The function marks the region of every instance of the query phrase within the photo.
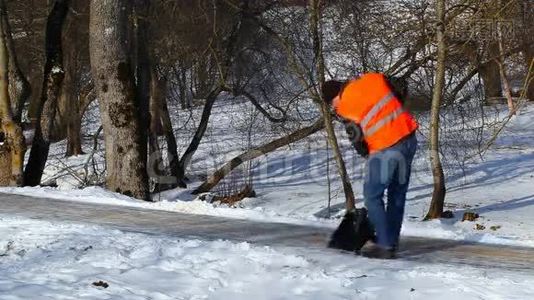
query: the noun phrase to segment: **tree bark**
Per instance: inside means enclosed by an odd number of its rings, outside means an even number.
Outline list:
[[[177,150],[177,144],[173,129],[166,98],[162,98],[162,103],[161,118],[163,129],[164,134],[166,138],[168,154],[167,152],[168,163],[170,167],[171,172],[171,176],[178,178],[179,172],[179,156]]]
[[[288,135],[247,151],[233,158],[222,167],[217,170],[203,183],[199,187],[193,191],[193,194],[197,194],[210,191],[214,187],[227,175],[234,169],[243,163],[264,155],[273,151],[279,148],[298,141],[310,135],[319,131],[324,128],[324,121],[320,119],[310,126],[298,130]]]
[[[53,124],[57,108],[57,104],[62,82],[64,78],[64,72],[62,52],[62,33],[63,25],[68,11],[70,0],[56,0],[48,17],[46,31],[46,58],[41,97],[37,114],[37,118],[35,133],[29,158],[24,174],[24,185],[35,186],[40,184],[42,176],[48,156]]]
[[[483,81],[485,98],[487,104],[491,103],[490,99],[495,98],[500,98],[502,95],[502,91],[500,73],[499,66],[497,62],[493,59],[490,61],[480,66],[479,73]],[[489,46],[489,58],[495,58],[499,57],[499,51],[497,43],[492,42]]]
[[[104,130],[106,166],[106,187],[112,191],[145,200],[149,200],[148,185],[148,179],[146,167],[147,157],[146,145],[147,141],[143,137],[146,128],[142,127],[139,110],[140,104],[136,94],[136,89],[133,78],[133,70],[128,52],[128,31],[131,3],[127,0],[91,0],[90,13],[90,54],[91,68],[96,90],[98,97],[102,123]]]
[[[8,54],[9,86],[10,100],[12,108],[13,112],[13,120],[17,123],[21,123],[23,109],[25,104],[31,95],[31,87],[29,82],[22,72],[19,63],[16,53],[10,24],[8,20],[7,10],[5,0],[0,0],[0,12],[3,29],[3,33],[5,36],[5,44]]]
[[[170,171],[171,179],[167,181],[160,180],[160,188],[176,187],[179,170],[179,158],[177,150],[177,143],[175,138],[171,120],[168,109],[166,98],[167,85],[166,78],[159,76],[153,67],[151,78],[151,102],[150,106],[151,116],[151,140],[155,140],[157,136],[164,135],[167,143],[167,161]],[[153,148],[159,150],[159,146],[157,144],[152,146]]]
[[[71,0],[71,9],[76,12],[67,16],[63,35],[65,76],[62,87],[58,113],[59,115],[56,119],[54,132],[56,141],[67,138],[67,142],[66,157],[70,156],[83,154],[81,146],[81,124],[84,107],[83,103],[86,99],[87,89],[90,85],[89,66],[88,36],[89,10],[89,3],[85,0]]]
[[[345,164],[340,150],[332,123],[332,119],[327,105],[321,98],[322,93],[316,93],[313,97],[320,107],[327,133],[328,142],[331,146],[334,153],[334,158],[338,167],[338,171],[342,181],[345,197],[346,211],[355,210],[355,199],[350,179],[347,173]],[[317,76],[319,86],[321,89],[325,81],[325,69],[320,31],[321,8],[319,0],[310,0],[309,4],[310,8],[310,23],[313,45]]]
[[[150,120],[149,131],[149,155],[148,170],[151,180],[156,181],[157,186],[155,190],[162,190],[159,184],[162,177],[160,166],[161,166],[162,158],[158,141],[158,136],[161,135],[162,128],[161,124],[160,109],[161,105],[160,103],[161,99],[160,92],[156,76],[157,76],[156,71],[151,70],[150,94],[149,107]]]
[[[525,77],[525,81],[528,81],[529,77],[528,73],[532,60],[534,60],[534,38],[532,34],[534,29],[534,25],[531,20],[534,18],[534,4],[530,1],[523,1],[520,11],[522,15],[521,23],[523,24],[523,28],[521,36],[521,51],[523,55],[524,63],[524,69],[526,70]],[[534,82],[531,81],[530,83],[526,85],[526,96],[530,101],[534,101]]]
[[[22,130],[19,123],[15,122],[12,109],[9,92],[9,56],[7,46],[6,35],[10,34],[8,29],[4,28],[7,22],[7,17],[5,14],[5,9],[2,9],[2,20],[0,23],[0,127],[0,133],[2,137],[0,141],[0,186],[19,186],[23,184],[23,169],[25,146]],[[4,5],[3,0],[1,5]]]
[[[429,210],[424,220],[439,218],[442,216],[446,191],[444,174],[440,158],[439,147],[439,136],[440,120],[439,115],[443,93],[445,74],[446,44],[445,39],[445,0],[437,0],[436,6],[437,20],[437,30],[436,34],[437,42],[437,62],[431,109],[430,148],[430,158],[433,176],[433,191],[431,203]]]
[[[76,74],[77,70],[77,60],[76,53],[80,50],[76,45],[78,44],[70,39],[66,39],[72,42],[67,44],[68,48],[65,57],[65,76],[62,87],[60,101],[59,110],[61,115],[60,118],[56,118],[57,123],[55,132],[59,135],[55,137],[60,140],[66,137],[67,139],[66,157],[77,155],[83,154],[81,147],[81,137],[80,133],[81,129],[81,121],[80,104],[81,98],[78,94],[79,88],[77,88],[80,84]]]
[[[135,23],[133,25],[133,48],[134,58],[136,85],[136,100],[138,107],[140,127],[139,133],[141,152],[146,154],[149,150],[148,146],[151,120],[150,103],[152,65],[149,48],[149,29],[148,12],[150,8],[151,0],[135,0],[133,3],[133,18]],[[147,173],[147,181],[150,174],[151,173]]]
[[[526,85],[527,90],[526,93],[527,97],[530,101],[534,101],[534,83],[532,79],[530,78],[533,76],[528,77],[528,72],[527,70],[525,78],[528,82],[527,87]],[[525,64],[527,67],[526,69],[528,70],[528,67],[531,63],[534,59],[534,51],[529,52],[525,52]]]
[[[78,95],[73,99],[75,107],[72,112],[74,115],[68,117],[67,130],[67,146],[66,155],[67,157],[71,156],[85,154],[82,150],[81,129],[81,123],[84,115],[90,103],[92,103],[96,98],[93,84],[90,82],[84,85],[78,89]]]

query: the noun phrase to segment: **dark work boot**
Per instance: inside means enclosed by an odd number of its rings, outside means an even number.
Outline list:
[[[385,259],[394,259],[395,257],[395,249],[393,248],[385,248],[373,243],[372,243],[361,249],[361,255],[368,258]]]

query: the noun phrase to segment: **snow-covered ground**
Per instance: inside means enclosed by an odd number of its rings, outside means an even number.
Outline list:
[[[435,237],[534,247],[534,184],[534,106],[530,105],[511,121],[494,145],[481,160],[475,160],[465,166],[464,170],[447,172],[447,188],[446,209],[453,210],[455,219],[421,222],[429,206],[432,189],[432,180],[426,152],[422,141],[417,157],[409,193],[403,230],[404,235]],[[255,161],[254,184],[258,197],[246,199],[236,207],[210,204],[200,200],[190,194],[191,189],[178,189],[154,195],[155,203],[148,203],[112,193],[99,187],[73,189],[72,182],[78,180],[69,175],[57,178],[58,188],[0,188],[0,192],[5,192],[70,200],[140,207],[145,208],[258,220],[335,227],[339,221],[343,206],[343,193],[337,177],[333,160],[329,156],[332,197],[330,218],[327,210],[328,192],[326,168],[327,156],[324,133],[320,132],[306,140],[275,152]],[[206,140],[199,150],[192,169],[199,173],[205,173],[245,149],[246,145],[236,132],[244,132],[230,126],[247,127],[239,122],[239,113],[245,109],[237,105],[221,105],[215,107],[212,119],[218,126],[211,125]],[[362,197],[363,160],[356,155],[340,134],[346,159],[360,206]],[[86,156],[64,159],[62,153],[64,144],[58,142],[53,153],[57,153],[47,166],[47,176],[51,177],[66,165],[79,166],[84,161]],[[481,215],[475,222],[460,222],[464,211],[473,211]],[[225,155],[214,156],[225,148]],[[195,187],[199,182],[192,182],[191,187]],[[232,128],[233,135],[227,135]]]
[[[372,299],[534,299],[534,274],[455,265],[422,263],[405,260],[387,261],[370,260],[333,251],[272,247],[226,241],[178,240],[169,237],[117,231],[101,226],[31,220],[0,215],[0,300],[39,299]],[[58,188],[0,188],[1,192],[79,201],[273,222],[293,223],[334,228],[343,212],[343,195],[332,158],[327,154],[324,133],[318,133],[308,139],[267,155],[254,163],[254,187],[258,197],[246,199],[235,207],[211,204],[200,200],[189,192],[200,183],[199,178],[249,146],[270,140],[284,132],[268,129],[251,139],[246,130],[250,124],[239,115],[246,109],[237,105],[217,105],[214,110],[208,133],[197,154],[191,170],[198,175],[187,189],[177,189],[154,195],[154,203],[144,202],[110,192],[100,187],[76,188],[85,177],[84,163],[88,155],[64,159],[64,142],[53,144],[44,179],[56,183]],[[421,236],[534,247],[534,144],[534,105],[530,105],[514,118],[490,150],[480,159],[473,159],[461,170],[447,169],[447,192],[446,207],[454,212],[456,218],[423,222],[422,218],[429,206],[432,189],[432,181],[423,139],[415,164],[403,228],[403,235]],[[343,149],[360,207],[363,164],[340,133]],[[184,125],[176,130],[182,148],[188,142],[191,129]],[[481,217],[474,222],[460,222],[464,211],[476,211]],[[330,161],[331,195],[331,212],[328,211],[327,161]],[[100,148],[95,157],[96,166],[102,170],[103,153]],[[85,151],[92,149],[91,138],[86,136]],[[96,131],[96,122],[85,127],[90,133]],[[93,286],[99,281],[107,283],[108,288]]]
[[[532,299],[534,295],[534,274],[443,264],[427,264],[402,260],[392,261],[371,260],[338,252],[288,248],[277,248],[225,241],[178,240],[167,237],[123,232],[98,226],[46,221],[0,216],[0,300],[37,299],[41,300],[76,299],[237,299],[483,299]],[[107,283],[107,288],[95,285]]]

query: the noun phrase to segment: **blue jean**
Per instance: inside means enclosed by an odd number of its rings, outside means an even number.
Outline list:
[[[366,174],[364,182],[364,192],[365,204],[368,210],[369,218],[376,231],[377,241],[378,245],[385,248],[392,248],[398,245],[401,227],[403,219],[406,196],[408,189],[412,163],[417,147],[417,141],[415,134],[408,137],[396,144],[388,148],[369,156],[366,166]],[[387,189],[387,207],[384,203],[384,193]]]

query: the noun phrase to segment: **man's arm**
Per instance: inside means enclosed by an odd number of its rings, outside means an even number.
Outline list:
[[[352,144],[355,149],[360,156],[367,158],[369,154],[369,150],[368,149],[366,141],[365,143],[363,132],[360,126],[356,123],[352,121],[347,120],[343,120],[343,124],[345,125],[345,129]]]

